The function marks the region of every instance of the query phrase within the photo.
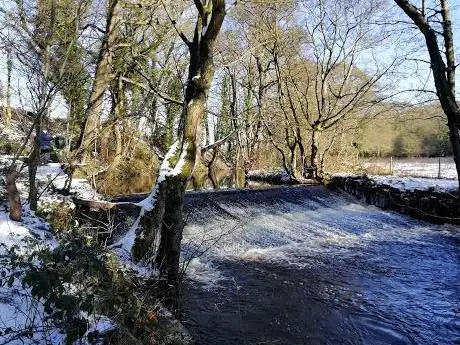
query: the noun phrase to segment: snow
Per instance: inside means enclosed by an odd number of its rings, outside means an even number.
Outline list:
[[[89,315],[86,313],[81,313],[88,323],[89,326],[87,331],[84,336],[84,337],[88,337],[91,333],[97,332],[102,335],[106,333],[116,329],[116,325],[114,324],[112,320],[105,316],[101,315]]]
[[[66,181],[68,177],[66,173],[62,170],[62,163],[48,163],[48,164],[39,166],[37,170],[37,181],[44,183],[48,183],[52,181],[53,186],[57,189],[63,189]],[[94,199],[99,200],[103,199],[102,196],[97,193],[86,179],[72,179],[72,183],[70,192],[78,197],[82,199],[90,200]]]
[[[187,149],[188,145],[189,144],[185,143],[182,150],[181,155],[178,162],[176,164],[174,168],[169,172],[167,176],[176,176],[182,173],[182,170],[186,162],[185,159],[186,153],[187,155]]]
[[[62,163],[49,163],[45,165],[41,165],[37,168],[36,179],[40,197],[38,201],[39,208],[43,209],[47,208],[51,205],[65,202],[70,208],[74,207],[72,196],[87,200],[101,200],[104,198],[97,193],[86,179],[72,179],[72,182],[69,196],[64,196],[55,192],[55,190],[63,189],[67,180],[68,176],[62,169]],[[29,191],[28,182],[28,169],[26,166],[21,172],[16,184],[22,200],[27,200]],[[2,155],[0,161],[4,164],[8,164],[12,162],[12,157]]]
[[[12,286],[5,285],[0,288],[0,331],[9,330],[8,334],[0,335],[0,344],[63,344],[66,336],[60,330],[55,328],[46,317],[42,301],[36,300],[32,295],[30,289],[22,286],[22,272],[18,271],[19,276],[14,281]],[[21,222],[11,221],[6,211],[0,211],[0,272],[4,270],[11,272],[7,255],[12,248],[16,248],[16,253],[27,258],[33,251],[46,247],[53,248],[57,247],[58,243],[51,234],[49,226],[43,219],[36,217],[27,204],[23,204],[23,218]],[[40,193],[46,186],[51,185],[58,189],[64,187],[67,176],[59,163],[51,163],[38,167],[36,178],[39,186]],[[81,198],[89,198],[100,197],[91,187],[87,181],[82,179],[73,179],[71,191]],[[52,190],[48,189],[40,198],[39,207],[43,209],[54,203],[68,202],[70,206],[74,206],[70,198],[57,194],[52,194]],[[101,317],[89,316],[88,323],[90,330],[107,331],[110,324]],[[16,182],[21,195],[21,200],[26,200],[28,192],[27,181],[27,168],[25,168]],[[29,327],[33,327],[33,335],[18,335]],[[0,160],[6,164],[11,163],[12,157],[6,156],[0,156]],[[87,340],[83,339],[83,344]]]
[[[409,177],[401,177],[386,175],[366,175],[366,177],[376,183],[376,185],[382,185],[392,187],[401,190],[411,191],[418,190],[431,190],[439,192],[454,192],[458,190],[458,181],[450,179],[435,179],[431,178]],[[342,177],[359,177],[364,175],[360,175],[349,173],[333,174],[333,176]]]
[[[208,28],[207,24],[206,27],[205,25],[202,29],[202,36],[205,36],[207,32]]]
[[[146,210],[145,208],[141,208],[140,212],[136,220],[124,237],[122,238],[117,242],[110,247],[117,247],[127,252],[131,252],[131,250],[134,244],[136,236],[137,228],[138,230],[141,219],[145,214]]]
[[[14,345],[18,344],[62,344],[64,340],[64,335],[50,325],[46,323],[43,307],[40,301],[35,300],[28,289],[24,289],[21,285],[20,279],[16,279],[10,288],[6,285],[0,288],[0,330],[10,329],[10,334],[0,335],[0,344],[6,343]],[[22,222],[17,222],[10,220],[7,212],[0,212],[0,241],[4,246],[0,247],[0,255],[4,255],[14,246],[18,247],[17,253],[20,255],[26,255],[34,249],[38,249],[41,246],[45,246],[56,247],[56,242],[52,238],[48,231],[48,225],[42,220],[31,215],[27,215],[27,210]],[[27,327],[33,327],[35,330],[32,337],[18,337],[18,332],[25,331]],[[37,244],[31,248],[28,244],[34,239],[38,239]],[[4,260],[0,262],[0,270],[7,268]]]
[[[432,189],[439,192],[450,192],[458,190],[458,180],[438,179],[423,178],[411,177],[398,177],[390,176],[372,175],[367,177],[375,181],[379,185],[385,185],[393,187],[402,190],[427,190]]]
[[[17,222],[10,220],[8,214],[5,212],[0,212],[0,242],[9,248],[15,245],[19,245],[23,241],[25,237],[30,235],[29,230]]]
[[[411,176],[416,177],[437,178],[438,176],[439,164],[441,168],[441,178],[448,179],[457,179],[457,174],[454,161],[452,157],[443,157],[441,158],[397,158],[393,159],[393,174],[399,176]],[[374,167],[390,172],[390,158],[385,159],[374,159],[363,162],[363,167],[370,170],[371,174]]]
[[[21,283],[22,271],[11,287],[7,285],[0,287],[0,331],[9,330],[8,334],[0,335],[0,344],[18,345],[31,344],[43,344],[62,345],[65,341],[65,335],[60,330],[55,328],[44,312],[43,301],[37,300],[32,296],[30,288],[24,288]],[[0,259],[0,271],[6,269],[9,273],[12,269],[7,267],[8,261],[1,259],[13,246],[17,247],[16,253],[26,257],[34,251],[44,247],[55,248],[58,244],[49,231],[49,225],[43,220],[28,212],[26,207],[24,219],[20,222],[11,221],[6,212],[0,212]],[[80,344],[90,344],[86,336],[95,331],[104,334],[116,328],[114,322],[105,316],[81,313],[88,323],[88,329]],[[21,332],[26,331],[30,326],[32,330],[32,335],[25,335],[19,336]]]
[[[6,127],[1,121],[0,124],[0,135],[4,138],[9,142],[21,143],[25,139],[25,135],[23,131],[20,126],[20,123],[17,121],[12,121],[9,127]],[[26,125],[27,127],[30,125]]]
[[[165,156],[162,163],[160,167],[159,174],[156,184],[158,184],[164,181],[167,175],[171,170],[169,160],[175,156],[173,155],[175,155],[179,145],[179,141],[177,141],[173,144],[172,144]]]
[[[150,211],[154,208],[159,186],[161,183],[165,181],[166,177],[180,175],[185,164],[185,159],[187,147],[187,143],[183,145],[180,157],[173,169],[170,165],[170,161],[176,154],[179,147],[179,141],[176,141],[169,149],[164,158],[159,170],[159,174],[156,183],[148,197],[136,204],[142,208],[136,220],[124,237],[111,246],[114,248],[120,249],[130,253],[135,241],[137,231],[141,220],[145,213]]]
[[[56,189],[63,189],[68,177],[62,168],[63,164],[61,163],[48,163],[48,164],[38,166],[36,175],[36,179],[39,186],[39,195],[47,187],[52,187]],[[89,200],[101,200],[104,198],[97,193],[86,179],[76,179],[74,178],[71,185],[70,194],[77,196],[79,198]],[[26,200],[28,197],[28,168],[24,167],[17,181],[17,186],[22,200]],[[71,198],[60,195],[53,194],[49,188],[40,196],[39,204],[46,202],[58,202]],[[10,165],[14,157],[5,155],[0,155],[0,165]]]

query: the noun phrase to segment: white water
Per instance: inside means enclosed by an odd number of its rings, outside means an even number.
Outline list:
[[[361,204],[353,199],[328,192],[320,188],[307,189],[299,187],[252,194],[214,195],[205,202],[189,202],[189,223],[184,232],[184,257],[199,256],[191,261],[187,273],[190,280],[185,299],[185,315],[201,344],[243,344],[271,342],[278,344],[348,343],[353,344],[412,344],[425,343],[430,339],[437,339],[436,344],[451,343],[460,338],[460,320],[455,318],[460,302],[460,263],[459,256],[460,233],[458,227],[447,225],[434,225]]]

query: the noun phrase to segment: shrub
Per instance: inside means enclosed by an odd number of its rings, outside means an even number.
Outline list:
[[[22,286],[21,298],[27,294],[32,299],[39,302],[44,316],[40,324],[28,325],[24,331],[16,331],[22,339],[32,338],[34,333],[45,331],[43,325],[47,325],[47,333],[52,329],[59,329],[66,335],[65,343],[69,345],[84,337],[91,343],[99,343],[100,337],[97,331],[91,331],[90,319],[103,314],[111,323],[112,327],[104,336],[107,342],[120,344],[135,343],[150,343],[161,344],[159,338],[162,334],[158,320],[158,291],[156,282],[138,279],[132,271],[124,269],[117,256],[110,252],[102,250],[97,246],[87,244],[86,239],[72,231],[63,235],[60,246],[53,248],[41,248],[35,240],[31,246],[32,250],[28,255],[24,255],[24,248],[12,247],[2,259],[2,269],[0,273],[0,286]],[[31,313],[29,309],[23,313]]]
[[[55,233],[59,233],[68,232],[75,228],[77,224],[75,217],[75,206],[72,202],[68,201],[61,201],[57,202],[53,201],[44,201],[46,202],[41,202],[36,212],[36,215],[47,220],[50,225],[52,229]]]

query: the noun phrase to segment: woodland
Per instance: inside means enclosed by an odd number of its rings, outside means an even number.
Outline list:
[[[132,262],[144,264],[155,269],[168,286],[179,286],[181,278],[181,238],[186,219],[183,210],[185,190],[205,188],[247,187],[250,173],[256,171],[282,171],[291,181],[325,183],[333,173],[360,171],[362,159],[393,157],[451,157],[460,172],[460,111],[455,84],[457,62],[454,47],[455,23],[448,0],[230,0],[2,0],[0,6],[0,153],[9,159],[1,169],[11,210],[22,208],[15,183],[22,170],[27,171],[27,206],[38,213],[43,192],[37,181],[37,172],[43,164],[40,139],[44,130],[52,134],[55,146],[50,159],[61,164],[68,178],[59,193],[70,195],[73,179],[86,179],[101,199],[144,193],[148,195],[139,205],[136,225],[128,244]]]

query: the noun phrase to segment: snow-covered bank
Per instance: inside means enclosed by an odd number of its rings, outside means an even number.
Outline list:
[[[63,169],[63,164],[59,163],[49,163],[44,165],[40,165],[37,170],[36,176],[39,192],[39,196],[38,204],[40,205],[56,203],[64,201],[70,201],[72,196],[87,200],[101,200],[104,198],[98,194],[87,179],[75,178],[72,181],[69,196],[64,196],[57,192],[65,187],[68,176]],[[28,182],[28,167],[26,166],[21,171],[16,183],[18,189],[20,194],[21,200],[27,200],[29,191]],[[0,168],[5,167],[11,164],[13,156],[0,155]],[[5,181],[3,181],[4,176],[0,176],[0,202],[2,198],[6,199],[6,192]],[[20,160],[16,167],[19,169],[21,164]]]
[[[451,179],[417,178],[419,177],[401,177],[386,175],[361,175],[345,173],[343,174],[336,174],[332,177],[345,177],[366,178],[368,181],[380,186],[386,186],[402,190],[411,191],[418,190],[425,191],[430,190],[440,192],[455,192],[458,188],[458,181]]]
[[[37,170],[37,180],[44,185],[50,184],[56,189],[63,189],[68,178],[68,175],[63,171],[61,163],[48,163],[48,164],[39,166]],[[77,179],[73,178],[71,186],[70,193],[80,198],[92,200],[93,199],[101,200],[102,198],[92,187],[88,180],[84,179]]]
[[[432,178],[437,178],[439,174],[442,179],[457,179],[457,174],[455,164],[452,157],[443,157],[441,158],[394,158],[391,163],[390,158],[372,159],[368,159],[363,162],[364,171],[371,174],[378,174],[384,172],[390,173],[390,170],[393,170],[393,174],[397,176],[406,176]]]
[[[11,250],[15,247],[17,255],[26,257],[34,250],[48,246],[53,248],[57,243],[50,234],[48,224],[38,218],[29,215],[24,217],[22,222],[17,222],[10,220],[7,212],[0,212],[0,271],[4,280],[0,286],[0,340],[0,344],[34,344],[39,343],[61,344],[64,339],[64,335],[50,325],[46,320],[43,304],[32,296],[30,289],[22,286],[22,280],[23,272],[19,269],[10,266]]]

